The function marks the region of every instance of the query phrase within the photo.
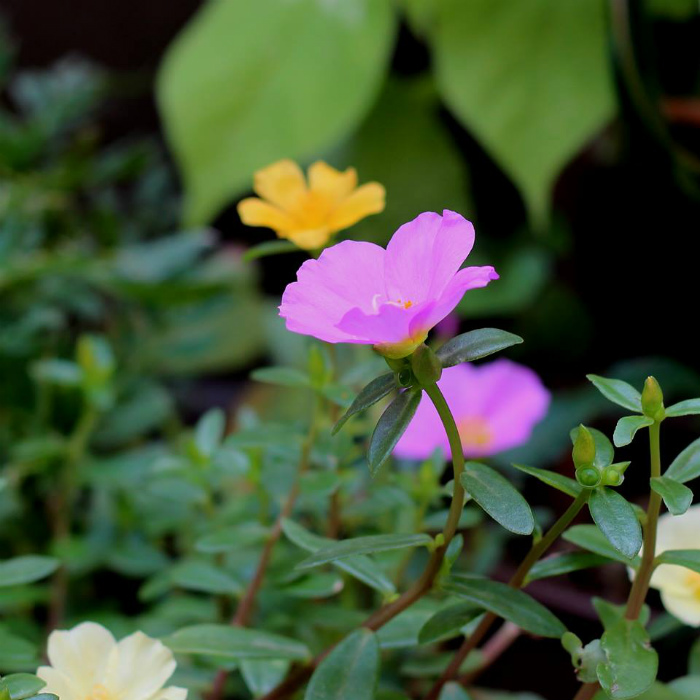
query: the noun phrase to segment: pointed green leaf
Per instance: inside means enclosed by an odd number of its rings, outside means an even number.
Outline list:
[[[433,539],[427,534],[419,533],[417,534],[397,534],[368,536],[339,541],[321,549],[296,566],[297,571],[311,568],[343,558],[399,549],[432,545]]]
[[[457,336],[448,341],[438,349],[437,354],[443,367],[450,367],[463,363],[477,360],[523,342],[522,337],[498,329],[490,328],[483,328],[474,330]]]
[[[60,563],[58,559],[52,557],[37,555],[24,555],[0,562],[0,588],[5,587],[21,585],[34,582],[42,579],[53,573],[58,567]]]
[[[250,521],[233,526],[212,531],[199,538],[195,543],[195,549],[199,552],[213,554],[236,550],[263,542],[269,536],[269,529],[258,522]]]
[[[590,552],[567,552],[562,554],[558,554],[539,561],[533,566],[527,577],[528,582],[546,578],[568,574],[572,572],[604,565],[609,564],[611,560],[609,558]]]
[[[601,645],[606,657],[606,663],[599,664],[597,671],[599,681],[609,698],[616,700],[625,700],[636,697],[648,689],[655,680],[658,668],[658,656],[651,646],[647,632],[639,621],[623,618],[605,631],[601,639]]]
[[[308,660],[310,653],[308,649],[303,643],[273,633],[219,624],[201,624],[182,628],[165,639],[164,643],[176,654],[186,654],[203,655],[235,660],[250,659],[273,659]]]
[[[600,469],[604,468],[612,464],[614,457],[614,450],[613,445],[604,433],[594,428],[587,428],[594,440],[596,452],[595,458],[593,464]],[[575,442],[578,435],[579,428],[578,426],[571,430],[570,435],[573,444]]]
[[[700,574],[700,549],[696,550],[667,550],[658,555],[655,560],[658,565],[665,564],[681,566]]]
[[[619,405],[628,410],[639,413],[642,413],[641,398],[641,394],[631,385],[621,380],[607,378],[592,374],[588,374],[587,378],[608,400]]]
[[[628,416],[620,419],[617,424],[614,433],[613,438],[615,446],[620,447],[630,444],[634,438],[638,430],[653,424],[653,420],[645,416]]]
[[[240,663],[240,670],[247,687],[256,698],[269,692],[285,678],[290,666],[290,661],[285,659],[243,659]]]
[[[682,451],[671,464],[664,475],[680,483],[685,483],[694,479],[700,476],[700,438],[698,438]]]
[[[332,434],[336,434],[351,417],[373,405],[391,393],[397,386],[394,373],[388,373],[377,377],[361,390],[348,409],[338,421],[333,428]]]
[[[385,410],[379,420],[371,437],[368,454],[368,463],[371,473],[374,477],[382,465],[390,456],[394,448],[410,423],[420,403],[422,392],[417,389],[410,389],[401,393]]]
[[[620,553],[612,546],[607,538],[596,525],[583,524],[570,527],[563,535],[564,539],[578,546],[607,558],[636,568],[639,564],[639,557],[636,557],[631,561]]]
[[[281,367],[266,367],[257,369],[250,373],[250,377],[255,381],[293,388],[309,388],[311,384],[309,377],[304,373],[296,368],[279,366]]]
[[[338,644],[321,662],[311,678],[303,700],[356,700],[360,699],[373,700],[378,680],[380,660],[378,643],[375,635],[370,630],[361,629],[354,632]]]
[[[651,488],[660,495],[661,495],[670,513],[676,516],[681,515],[687,511],[691,504],[693,499],[693,494],[692,490],[682,484],[667,476],[655,477],[650,479]]]
[[[269,241],[265,241],[249,248],[245,252],[242,257],[243,261],[248,262],[260,258],[280,254],[296,252],[300,250],[298,246],[290,241],[282,240],[273,240]]]
[[[483,612],[483,608],[471,603],[458,603],[441,609],[426,621],[419,633],[418,639],[421,644],[426,644],[447,639],[458,636],[463,633],[463,628]]]
[[[589,508],[593,519],[613,547],[625,557],[632,559],[637,555],[642,545],[642,529],[634,510],[630,503],[616,491],[605,487],[594,490],[591,494],[589,500]]]
[[[535,477],[546,484],[575,498],[579,495],[582,489],[578,482],[571,478],[553,471],[517,464],[511,465],[521,471]]]
[[[395,586],[380,569],[375,562],[365,556],[357,556],[331,562],[334,566],[376,590],[386,595],[390,595],[396,592]],[[282,523],[283,530],[287,538],[296,545],[301,548],[314,553],[326,547],[333,545],[337,542],[329,538],[321,537],[312,533],[290,520],[286,519]]]
[[[215,564],[205,561],[181,561],[170,570],[170,579],[175,585],[187,590],[224,595],[241,595],[243,591],[243,585],[239,580]]]
[[[257,2],[206,2],[168,49],[157,78],[157,98],[168,141],[178,163],[185,186],[184,218],[188,225],[208,223],[227,202],[250,188],[254,172],[284,157],[303,161],[348,135],[370,109],[391,55],[397,16],[389,0],[346,0],[340,5],[306,1],[264,0]]]
[[[683,401],[673,405],[665,409],[665,413],[667,417],[675,417],[691,415],[700,415],[700,398],[696,398]]]
[[[522,591],[514,589],[504,583],[479,578],[453,575],[443,585],[446,591],[466,600],[512,622],[527,631],[539,636],[559,638],[566,632],[566,628],[549,610]]]
[[[466,128],[514,181],[526,202],[532,221],[541,225],[547,217],[553,183],[563,168],[612,117],[616,108],[611,70],[606,55],[607,39],[605,7],[597,2],[556,2],[537,0],[523,3],[495,2],[491,0],[443,0],[436,3],[436,18],[431,33],[438,84],[446,104]]]
[[[470,496],[497,522],[505,528],[517,534],[529,535],[533,532],[535,523],[530,507],[527,502],[517,489],[501,474],[487,466],[478,462],[467,462],[460,478],[462,484]]]

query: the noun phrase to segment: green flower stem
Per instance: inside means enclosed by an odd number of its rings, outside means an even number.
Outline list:
[[[520,588],[524,583],[529,572],[534,565],[552,545],[570,524],[586,503],[590,494],[590,489],[583,489],[569,507],[547,532],[532,547],[508,583],[512,588]],[[479,644],[498,618],[494,613],[487,613],[475,630],[463,643],[446,669],[427,695],[425,700],[436,700],[444,684],[457,676],[460,668],[467,657]]]
[[[453,496],[447,521],[442,533],[442,543],[434,549],[424,571],[417,581],[395,600],[387,604],[371,615],[361,626],[374,631],[382,627],[430,591],[442,565],[447,547],[457,531],[463,507],[465,493],[460,481],[460,476],[464,468],[464,455],[458,429],[450,410],[440,390],[435,383],[422,387],[435,406],[447,434],[451,450],[454,480]],[[317,666],[334,647],[330,647],[316,657],[308,664],[300,668],[260,700],[281,700],[292,696],[300,686],[308,680]]]
[[[300,492],[301,482],[302,477],[309,468],[311,451],[316,440],[319,428],[320,404],[318,398],[314,398],[314,403],[309,431],[303,444],[297,472],[293,485],[268,536],[252,579],[239,603],[233,616],[230,621],[231,626],[245,627],[248,623],[256,602],[258,593],[263,583],[274,549],[282,534],[282,526],[283,520],[291,516]],[[222,697],[228,673],[226,670],[220,670],[216,676],[208,700],[218,700]]]
[[[49,502],[51,516],[54,544],[60,543],[70,537],[71,529],[71,514],[79,479],[78,469],[85,456],[90,437],[94,431],[99,415],[95,407],[89,403],[85,403],[80,416],[67,444],[65,459],[56,490]],[[64,566],[60,566],[54,575],[52,581],[48,617],[48,629],[53,630],[61,625],[64,617],[68,590],[68,574]]]
[[[655,564],[656,543],[658,520],[661,508],[662,498],[656,491],[651,490],[644,530],[644,541],[642,559],[639,569],[635,577],[628,599],[625,615],[627,619],[634,620],[638,618],[647,595]],[[661,476],[660,443],[660,422],[656,421],[649,428],[651,474],[652,478]]]
[[[655,557],[658,521],[662,500],[659,494],[651,490],[646,516],[642,560],[629,594],[625,614],[626,619],[634,620],[638,618],[644,604],[655,565]],[[656,420],[649,428],[650,454],[650,477],[656,477],[661,476],[660,442],[660,421]],[[594,696],[600,685],[596,682],[583,685],[575,696],[574,700],[588,700]]]

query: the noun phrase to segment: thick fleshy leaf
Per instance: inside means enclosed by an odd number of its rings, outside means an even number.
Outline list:
[[[392,390],[397,387],[394,373],[387,373],[376,378],[363,388],[343,415],[337,422],[333,428],[333,434],[337,433],[351,417],[375,404],[383,398],[390,394]]]
[[[582,548],[608,558],[636,568],[639,564],[639,557],[636,557],[631,561],[612,546],[607,538],[596,525],[583,524],[573,526],[562,535],[564,539]]]
[[[378,680],[380,660],[377,638],[371,630],[361,629],[354,632],[336,646],[321,662],[311,678],[304,697],[305,700],[356,700],[361,699],[373,700]]]
[[[663,552],[656,557],[657,564],[668,564],[680,566],[687,568],[697,573],[700,573],[700,549],[696,550],[667,550]]]
[[[455,637],[461,634],[464,627],[483,612],[483,607],[470,603],[458,603],[441,609],[426,621],[419,633],[418,640],[422,645]]]
[[[215,530],[200,537],[195,543],[195,549],[201,553],[214,554],[236,550],[263,542],[269,534],[269,530],[258,522],[251,521],[225,528]]]
[[[291,367],[265,367],[252,371],[250,377],[256,381],[288,387],[299,388],[307,388],[312,385],[308,376],[299,370]]]
[[[522,495],[508,480],[495,470],[479,462],[468,462],[465,466],[464,470],[460,477],[462,484],[472,498],[497,522],[505,528],[517,534],[530,535],[534,529],[534,519],[529,505]]]
[[[582,488],[577,481],[571,478],[553,471],[517,464],[512,464],[515,468],[538,479],[544,483],[575,498],[580,494]]]
[[[588,374],[587,378],[608,400],[627,409],[638,413],[642,413],[641,398],[641,394],[631,385],[621,380],[607,378],[592,374]]]
[[[388,579],[375,562],[363,555],[334,561],[332,562],[334,566],[376,590],[386,595],[394,594],[396,589],[393,583]],[[316,552],[333,544],[337,541],[316,535],[290,520],[285,519],[282,524],[283,530],[287,538],[299,547],[311,552]]]
[[[436,601],[425,597],[423,599],[415,603],[398,615],[377,631],[377,637],[381,650],[416,647],[420,644],[419,637],[421,630],[441,605]]]
[[[249,188],[254,171],[284,157],[303,160],[350,134],[371,106],[390,57],[397,16],[389,0],[347,0],[341,4],[320,4],[312,0],[289,3],[284,0],[263,0],[259,2],[214,2],[205,4],[169,48],[158,75],[157,93],[160,112],[185,184],[185,221],[206,223],[236,195]]]
[[[266,694],[282,681],[286,675],[289,669],[290,661],[285,659],[245,659],[240,661],[240,670],[247,687],[255,697]]]
[[[440,347],[436,353],[443,367],[450,367],[465,362],[469,362],[477,360],[523,342],[521,337],[508,332],[492,328],[484,328],[467,332],[453,338]]]
[[[24,555],[0,562],[0,588],[5,587],[21,585],[40,580],[46,577],[55,571],[58,567],[60,563],[58,559],[52,557],[37,555]]]
[[[601,555],[591,552],[566,552],[566,553],[555,555],[539,561],[533,566],[527,577],[528,582],[541,579],[558,576],[585,569],[597,567],[610,563],[610,559]]]
[[[589,508],[594,521],[613,547],[625,557],[632,559],[638,554],[642,544],[642,529],[633,507],[624,497],[612,489],[603,487],[595,490],[591,493],[589,500]]]
[[[432,40],[439,88],[449,108],[516,183],[526,202],[533,221],[540,223],[546,218],[552,186],[561,169],[611,118],[616,107],[608,58],[605,8],[596,1],[567,3],[538,0],[515,4],[502,0],[443,0],[438,3]]]
[[[665,472],[664,476],[671,478],[680,483],[685,483],[700,476],[700,438],[698,438],[682,451],[674,460]]]
[[[614,442],[617,447],[621,447],[631,443],[638,430],[653,424],[653,420],[645,416],[628,416],[620,419],[616,426],[613,437]]]
[[[658,655],[651,647],[647,632],[639,621],[622,618],[612,626],[607,628],[601,639],[601,645],[606,657],[606,663],[599,664],[597,671],[599,681],[609,698],[616,700],[625,700],[636,697],[648,689],[656,678],[658,667]]]
[[[273,659],[306,660],[310,655],[308,648],[302,643],[283,636],[262,631],[217,624],[202,624],[183,628],[166,638],[163,642],[176,654],[186,654],[203,655],[235,660],[250,659]]]
[[[687,511],[691,504],[693,499],[693,491],[681,483],[667,476],[661,477],[654,477],[650,479],[651,488],[661,496],[669,511],[676,516],[681,515]]]
[[[594,462],[595,466],[602,469],[612,464],[614,457],[614,449],[613,445],[604,433],[594,428],[587,428],[594,440],[596,451]],[[579,430],[578,426],[571,430],[570,435],[573,445],[575,443]]]
[[[208,561],[182,561],[174,566],[170,573],[170,579],[175,585],[188,590],[215,594],[236,596],[243,593],[243,585],[239,580],[218,566]]]
[[[370,473],[374,476],[382,465],[389,457],[397,443],[407,428],[416,412],[421,400],[421,390],[410,389],[401,393],[386,409],[379,420],[371,437],[368,453],[368,462]]]
[[[673,405],[665,409],[665,413],[667,417],[675,417],[691,415],[700,415],[700,398],[696,398],[683,401]]]
[[[427,534],[420,533],[416,534],[393,534],[362,537],[339,541],[321,549],[297,565],[295,569],[302,570],[311,568],[343,558],[399,549],[430,545],[434,540]]]
[[[452,576],[444,584],[445,590],[471,603],[512,622],[527,631],[539,636],[560,638],[567,629],[550,611],[527,594],[502,583],[486,579],[462,576]]]
[[[31,673],[15,673],[3,677],[0,683],[0,688],[4,686],[7,690],[12,700],[24,700],[36,695],[47,683]]]

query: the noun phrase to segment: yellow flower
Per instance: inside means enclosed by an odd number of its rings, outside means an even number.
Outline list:
[[[47,652],[51,666],[39,667],[36,675],[47,683],[42,692],[57,694],[61,700],[186,700],[187,689],[175,687],[163,687],[175,669],[176,665],[172,652],[159,641],[137,632],[117,642],[109,631],[101,625],[91,622],[85,622],[67,631],[54,631],[49,635]]]
[[[354,224],[369,215],[381,212],[385,205],[385,189],[380,183],[373,182],[357,187],[357,173],[353,167],[341,172],[320,161],[311,165],[308,170],[308,185],[300,167],[291,160],[281,160],[255,173],[253,189],[260,198],[247,198],[239,203],[238,210],[241,220],[247,225],[268,227],[274,230],[280,238],[289,239],[302,249],[311,250],[324,246],[333,234]]]
[[[700,626],[700,574],[680,566],[663,564],[656,568],[651,580],[651,586],[659,590],[663,605],[671,614],[686,624],[696,627]],[[657,555],[666,550],[691,549],[700,549],[700,504],[690,508],[686,513],[680,516],[665,514],[659,518],[656,551]]]

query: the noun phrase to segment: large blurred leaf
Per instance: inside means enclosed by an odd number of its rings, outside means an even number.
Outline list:
[[[457,211],[467,216],[473,215],[473,207],[470,200],[468,172],[446,126],[440,119],[440,104],[433,82],[426,78],[394,78],[386,85],[378,102],[359,131],[339,153],[344,162],[357,167],[362,179],[378,180],[386,186],[388,195],[385,211],[362,222],[352,229],[352,237],[361,240],[370,240],[384,244],[399,226],[424,211],[441,211],[446,208]]]
[[[235,195],[249,187],[254,171],[284,156],[303,160],[351,132],[370,106],[385,71],[393,40],[395,17],[390,0],[346,0],[339,2],[268,0],[212,0],[203,7],[169,49],[158,77],[158,100],[169,141],[179,163],[186,189],[184,220],[191,222],[207,222]]]
[[[361,629],[354,632],[340,643],[322,661],[312,676],[305,695],[305,700],[355,700],[361,698],[365,700],[373,700],[378,678],[380,660],[377,639],[370,630]]]
[[[561,2],[557,0],[526,0],[517,4],[506,0],[446,0],[439,4],[434,42],[438,82],[442,95],[457,117],[476,137],[514,180],[525,198],[533,220],[540,223],[545,219],[552,185],[560,171],[575,154],[612,116],[614,105],[607,58],[604,5],[596,0]]]

